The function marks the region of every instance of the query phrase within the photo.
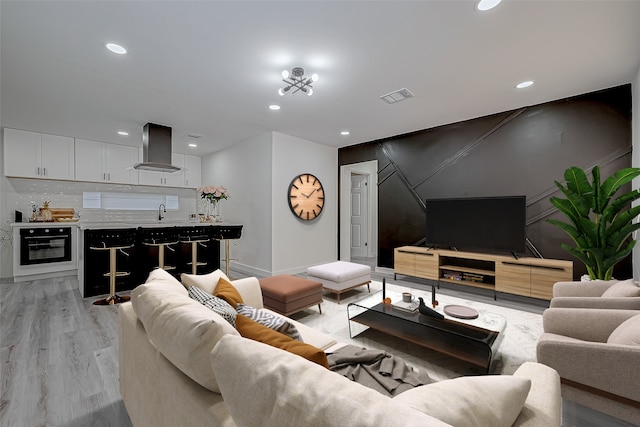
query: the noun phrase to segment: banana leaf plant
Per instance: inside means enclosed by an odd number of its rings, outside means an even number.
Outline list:
[[[564,176],[567,185],[555,182],[566,198],[551,197],[550,202],[568,218],[568,223],[551,219],[546,220],[564,231],[573,239],[575,247],[562,243],[562,248],[584,263],[591,279],[611,280],[614,266],[630,254],[637,241],[629,238],[633,232],[640,228],[640,223],[632,223],[640,213],[640,205],[629,208],[631,202],[640,198],[640,193],[637,189],[614,197],[621,186],[630,182],[640,174],[640,168],[625,168],[616,172],[601,183],[599,167],[595,166],[592,170],[592,182],[590,183],[585,172],[576,166],[566,170]]]

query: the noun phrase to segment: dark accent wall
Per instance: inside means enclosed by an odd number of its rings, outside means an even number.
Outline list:
[[[424,244],[425,224],[424,199],[435,198],[527,195],[527,237],[545,258],[569,259],[574,261],[574,274],[576,278],[587,272],[583,265],[560,247],[561,242],[572,243],[564,232],[544,221],[549,218],[565,219],[549,202],[549,196],[560,194],[553,181],[564,181],[563,174],[568,167],[577,166],[589,171],[598,164],[603,178],[622,168],[631,166],[632,137],[631,132],[631,84],[622,86],[565,99],[519,109],[339,149],[339,166],[378,159],[378,243],[378,266],[393,267],[393,249],[398,246]],[[630,257],[619,265],[613,275],[622,278],[632,277]]]

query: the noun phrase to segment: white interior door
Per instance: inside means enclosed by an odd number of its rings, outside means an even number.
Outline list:
[[[351,257],[367,257],[368,235],[368,175],[352,174],[351,177]]]

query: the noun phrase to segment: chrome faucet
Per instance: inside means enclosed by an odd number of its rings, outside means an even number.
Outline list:
[[[165,205],[161,203],[159,206],[158,211],[158,219],[160,222],[163,218],[162,212],[166,213],[166,207]]]

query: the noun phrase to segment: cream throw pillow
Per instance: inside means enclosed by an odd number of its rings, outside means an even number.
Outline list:
[[[394,399],[456,427],[510,427],[515,421],[523,408],[531,386],[530,379],[511,376],[491,376],[463,377],[438,382],[415,388],[398,395]]]
[[[428,415],[341,376],[303,358],[265,344],[240,337],[227,335],[221,338],[211,354],[211,361],[222,395],[234,421],[238,426],[285,427],[311,426],[316,427],[354,427],[419,426],[440,427],[448,425]]]
[[[212,295],[216,287],[220,278],[223,278],[229,282],[231,280],[219,269],[218,269],[208,274],[201,275],[197,275],[182,273],[181,276],[181,280],[184,287],[188,289],[191,286],[196,286]]]
[[[635,283],[633,279],[630,279],[622,281],[616,283],[607,289],[602,295],[602,297],[636,297],[640,296],[640,286]]]
[[[607,343],[612,344],[633,345],[640,346],[640,315],[636,315],[628,319],[622,323],[612,332],[607,341]]]

